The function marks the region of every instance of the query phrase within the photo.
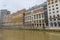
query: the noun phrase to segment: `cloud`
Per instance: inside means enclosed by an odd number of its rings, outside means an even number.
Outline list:
[[[17,11],[19,9],[28,8],[41,3],[45,1],[46,0],[0,0],[0,9],[7,9],[13,12]]]

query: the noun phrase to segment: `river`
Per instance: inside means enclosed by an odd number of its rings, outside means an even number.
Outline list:
[[[33,30],[29,30],[17,29],[0,29],[0,40],[60,40],[60,32],[49,32],[45,31]]]

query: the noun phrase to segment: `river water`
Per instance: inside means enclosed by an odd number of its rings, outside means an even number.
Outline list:
[[[17,29],[0,29],[0,40],[60,40],[60,33],[58,32],[49,32],[45,31],[33,30],[29,30]]]

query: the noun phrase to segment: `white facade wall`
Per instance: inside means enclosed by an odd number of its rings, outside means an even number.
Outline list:
[[[53,19],[53,15],[55,15],[56,18],[58,14],[60,15],[60,1],[58,0],[57,0],[58,2],[57,3],[53,0],[53,1],[55,3],[48,5],[47,3],[48,15],[48,19],[49,27],[55,27],[55,26],[54,23],[55,21],[56,23],[57,26],[56,27],[59,27],[58,24],[59,21],[60,23],[60,20],[57,20],[57,17],[56,20],[52,19],[52,21],[50,21],[49,17],[50,19],[50,15]],[[53,26],[50,25],[50,23],[53,23]],[[49,9],[51,9],[51,10],[50,12]],[[58,8],[58,9],[55,8],[59,7]],[[52,1],[52,0],[49,0],[51,1]],[[54,7],[52,7],[53,5]],[[52,9],[54,8],[54,10]],[[58,10],[59,12],[57,12]],[[49,13],[51,12],[51,14]],[[51,2],[50,1],[50,3],[51,3]],[[56,7],[56,5],[57,5],[57,6]],[[49,7],[50,5],[50,8]],[[53,13],[54,12],[56,13]]]

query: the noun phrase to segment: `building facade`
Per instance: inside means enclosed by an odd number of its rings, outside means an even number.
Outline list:
[[[25,24],[26,28],[37,29],[41,29],[46,27],[47,25],[48,27],[48,21],[47,10],[47,6],[46,2],[44,3],[43,3],[39,5],[37,5],[31,8],[25,12]]]
[[[24,12],[25,10],[23,8],[22,10],[18,10],[16,13],[8,14],[10,15],[5,15],[3,19],[4,20],[3,23],[4,21],[4,26],[6,26],[8,28],[22,28],[23,27],[24,19],[23,21],[24,16]]]
[[[56,28],[60,27],[60,0],[47,0],[47,4],[48,14],[48,18],[49,28]]]
[[[24,9],[20,10],[13,14],[12,19],[12,23],[17,26],[23,26],[23,16],[24,10],[22,10]]]
[[[1,27],[3,23],[3,19],[4,15],[10,14],[10,11],[9,11],[5,9],[1,10],[0,11],[0,27]]]
[[[12,22],[11,23],[12,18],[12,14],[7,14],[9,15],[4,15],[3,20],[3,24],[6,28],[6,26],[10,26]]]

